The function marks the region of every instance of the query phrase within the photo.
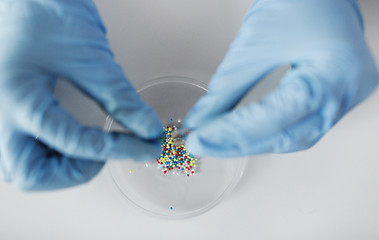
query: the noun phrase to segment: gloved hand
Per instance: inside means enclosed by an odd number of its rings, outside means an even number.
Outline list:
[[[238,35],[210,83],[208,92],[194,107],[187,116],[185,123],[186,127],[194,130],[188,137],[187,146],[193,154],[220,157],[232,157],[268,153],[282,153],[298,151],[311,147],[345,114],[372,92],[378,81],[378,72],[364,37],[362,16],[357,1],[353,0],[256,0],[245,19]],[[280,86],[261,100],[244,107],[233,109],[240,99],[273,69],[284,65],[292,65],[292,69],[281,81]]]
[[[15,182],[21,189],[32,190],[46,190],[73,186],[87,181],[97,174],[103,166],[105,159],[131,158],[138,160],[152,159],[161,152],[158,141],[148,140],[156,138],[163,130],[158,118],[151,108],[144,104],[124,75],[119,65],[115,62],[106,38],[104,26],[92,0],[1,0],[0,5],[0,157],[0,176],[5,180]],[[65,78],[95,100],[115,119],[134,133],[129,135],[120,133],[106,133],[99,129],[83,126],[61,108],[53,94],[55,82],[58,77]]]

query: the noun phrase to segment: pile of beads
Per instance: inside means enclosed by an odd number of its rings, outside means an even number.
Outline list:
[[[182,174],[186,174],[187,176],[191,176],[195,174],[196,165],[197,159],[191,154],[187,151],[183,142],[188,132],[178,134],[179,128],[173,125],[174,126],[168,126],[164,128],[164,132],[162,138],[162,153],[159,159],[156,160],[164,175],[170,171],[176,172],[177,175]]]

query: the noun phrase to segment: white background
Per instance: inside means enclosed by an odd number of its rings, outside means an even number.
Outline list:
[[[379,239],[379,94],[377,90],[370,98],[347,115],[312,149],[295,154],[257,156],[250,159],[245,175],[233,193],[212,210],[198,217],[176,221],[162,220],[150,217],[128,205],[113,186],[106,170],[88,184],[67,190],[39,193],[22,193],[9,184],[0,182],[0,239],[194,239],[337,239],[352,240]],[[216,68],[239,28],[240,23],[250,4],[249,0],[232,1],[228,0],[97,0],[97,5],[107,27],[109,40],[117,58],[132,83],[137,86],[144,81],[157,77],[171,75],[187,76],[207,82]],[[102,126],[104,122],[103,113],[69,86],[61,83],[56,92],[63,105],[85,124]],[[375,56],[379,61],[379,1],[360,1],[366,23],[366,36]]]

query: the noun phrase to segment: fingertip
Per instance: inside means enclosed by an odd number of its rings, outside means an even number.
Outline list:
[[[147,125],[145,129],[145,133],[144,131],[141,136],[142,137],[149,140],[158,138],[163,132],[163,128],[164,129],[162,124],[158,117],[157,117],[155,113],[152,113],[150,118],[149,119],[149,123],[147,123]]]
[[[157,115],[149,106],[145,105],[138,112],[134,112],[132,117],[129,113],[129,115],[124,117],[122,116],[118,116],[117,119],[124,127],[128,128],[135,134],[139,137],[146,139],[154,139],[160,136],[163,131],[163,127]]]
[[[162,151],[162,149],[159,142],[156,140],[152,141],[151,139],[150,141],[146,141],[149,147],[145,149],[142,149],[141,154],[136,155],[133,159],[133,160],[140,161],[149,161],[157,159],[160,155]]]
[[[201,157],[208,156],[220,158],[225,158],[232,157],[235,155],[235,151],[233,151],[229,148],[228,144],[224,144],[216,138],[211,138],[204,136],[201,134],[194,133],[189,136],[187,140],[187,147],[190,153],[196,156]]]
[[[153,140],[157,138],[161,135],[163,131],[163,127],[160,122],[161,121],[156,121],[152,120],[152,121],[145,122],[141,122],[138,126],[133,129],[133,133],[137,135],[139,137],[146,140]]]
[[[196,129],[197,126],[196,121],[196,120],[193,113],[192,112],[192,111],[188,113],[184,120],[184,127],[187,129]]]
[[[161,153],[161,148],[159,140],[146,140],[130,135],[124,133],[114,132],[112,133],[114,140],[112,144],[112,149],[106,159],[120,160],[127,159],[131,159],[137,161],[144,161],[153,160],[157,158]]]
[[[159,151],[148,151],[144,152],[137,156],[131,159],[134,161],[139,162],[146,162],[153,161],[157,159],[161,153],[160,149]]]
[[[208,125],[198,129],[194,131],[188,136],[187,141],[188,148],[189,152],[196,156],[207,156],[220,157],[225,150],[223,142],[223,135],[218,134],[214,134],[213,128]]]
[[[244,155],[246,146],[243,135],[233,122],[232,120],[224,118],[216,120],[203,126],[199,128],[194,131],[188,136],[187,141],[189,151],[195,155],[206,156],[210,156],[220,158],[238,157]]]
[[[199,100],[187,114],[184,121],[184,126],[189,129],[196,129],[204,120],[207,114],[204,112],[206,112],[206,108],[202,106],[204,106],[203,102],[204,102],[203,98],[200,100]]]
[[[201,140],[199,137],[196,133],[197,132],[192,132],[194,133],[189,134],[186,141],[186,149],[192,154],[199,157],[204,156],[203,143],[202,145]]]
[[[190,129],[194,129],[201,125],[203,125],[207,123],[211,120],[219,116],[229,110],[234,104],[235,100],[223,93],[222,94],[218,93],[213,93],[209,92],[204,96],[199,99],[199,100],[192,108],[188,113],[185,119],[185,126]]]

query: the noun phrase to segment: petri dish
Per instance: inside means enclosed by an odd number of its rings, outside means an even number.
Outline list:
[[[209,157],[202,157],[197,160],[196,174],[189,176],[171,170],[165,175],[155,159],[148,162],[137,162],[130,159],[113,161],[108,161],[107,167],[116,186],[122,195],[131,204],[144,212],[156,217],[174,219],[193,217],[209,210],[215,206],[228,194],[232,191],[242,176],[246,162],[246,158],[230,159],[217,159]],[[155,110],[164,126],[171,122],[181,124],[187,113],[200,97],[207,93],[207,85],[192,78],[182,77],[163,77],[148,81],[137,89],[142,99]],[[108,116],[105,126],[106,131],[127,131]]]

